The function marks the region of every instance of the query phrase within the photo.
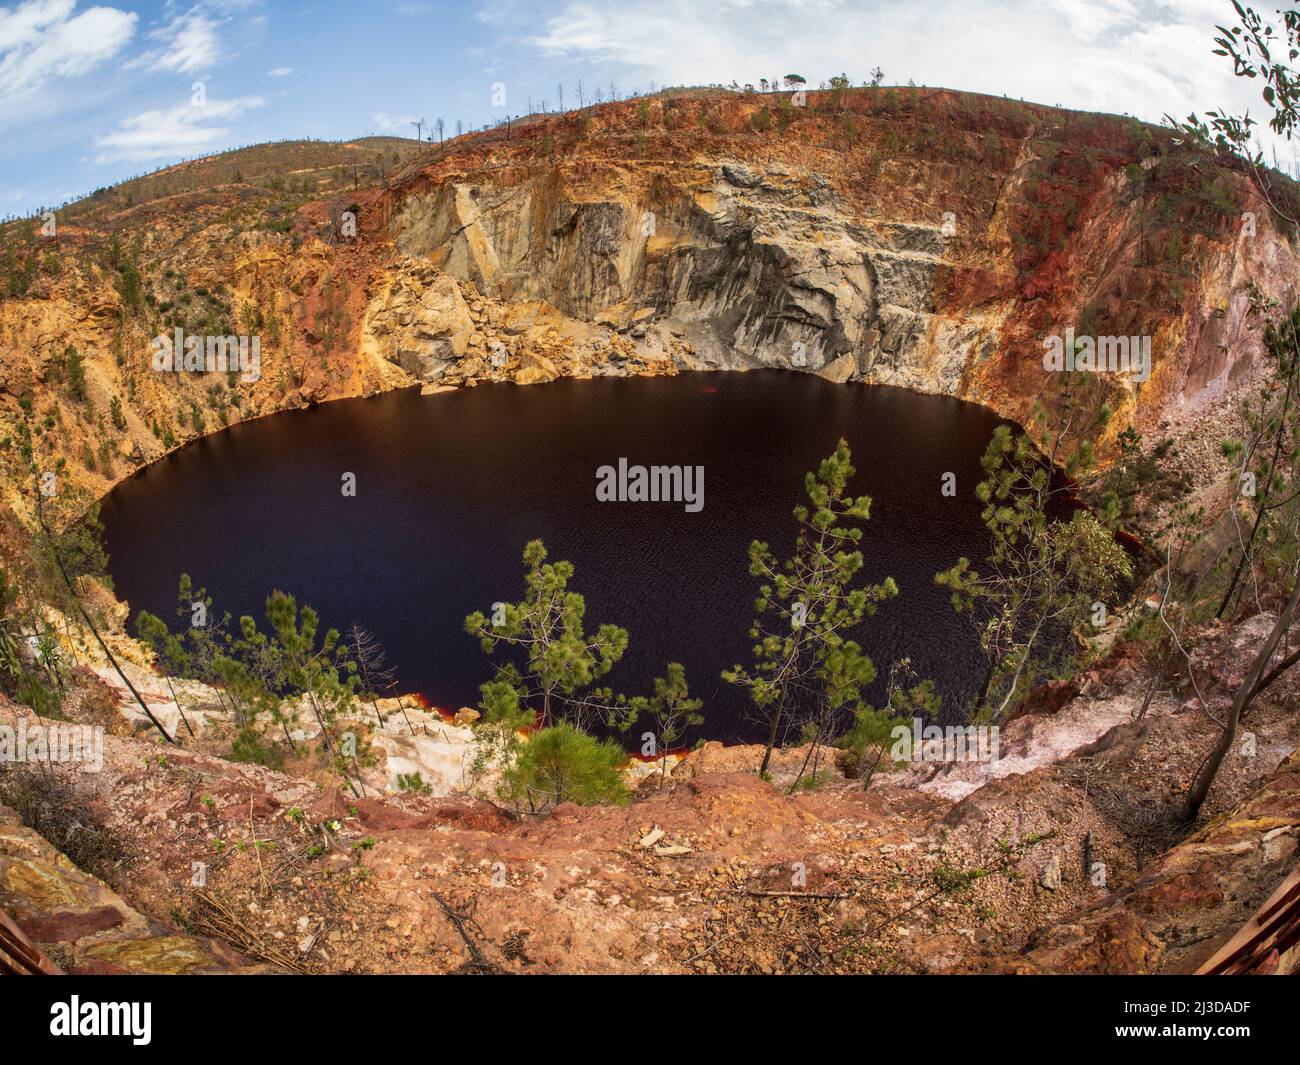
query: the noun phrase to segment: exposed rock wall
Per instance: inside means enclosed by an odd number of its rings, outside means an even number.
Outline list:
[[[830,136],[794,147],[722,137],[688,152],[647,151],[643,160],[584,141],[543,156],[534,138],[497,146],[491,162],[450,156],[408,174],[385,194],[395,247],[503,301],[540,301],[576,321],[605,324],[659,355],[674,341],[672,359],[683,368],[772,366],[821,373],[833,380],[884,383],[977,400],[1024,422],[1040,401],[1049,409],[1083,406],[1075,428],[1103,445],[1129,423],[1146,432],[1205,407],[1252,375],[1260,349],[1260,320],[1247,314],[1259,296],[1290,307],[1300,291],[1300,251],[1249,176],[1226,168],[1209,176],[1162,137],[1105,117],[1084,127],[1047,109],[1031,109],[991,157],[976,150],[998,131],[953,130],[944,145],[948,156],[882,166],[878,150],[835,151]],[[1088,335],[1150,336],[1154,364],[1149,382],[1124,374],[1097,374],[1082,387],[1042,368],[1043,340],[1069,328]],[[946,113],[943,93],[916,109],[923,119]],[[882,122],[864,138],[895,134]],[[1220,202],[1205,208],[1206,182]],[[868,189],[857,166],[876,171]]]
[[[560,168],[503,188],[479,183],[455,183],[404,200],[393,221],[396,246],[497,297],[543,301],[577,320],[601,322],[645,336],[651,323],[688,340],[693,350],[686,364],[726,368],[765,366],[819,370],[845,355],[853,357],[852,378],[893,376],[916,366],[931,326],[932,280],[948,244],[939,226],[887,223],[875,227],[853,220],[823,177],[793,173],[783,165],[755,171],[733,161],[669,171],[612,168],[585,175],[581,187],[569,186]],[[959,378],[926,382],[939,391],[955,391]]]
[[[1249,174],[1176,144],[1168,133],[1125,120],[936,90],[811,94],[804,110],[762,94],[702,93],[612,104],[464,137],[424,153],[376,189],[338,189],[286,211],[277,189],[233,184],[79,213],[52,245],[58,270],[37,270],[29,292],[0,301],[0,433],[16,436],[20,396],[56,420],[41,461],[66,460],[68,477],[97,493],[181,443],[239,420],[323,400],[406,386],[463,387],[486,381],[544,382],[559,376],[658,374],[685,368],[781,367],[842,381],[892,384],[979,401],[1025,423],[1039,402],[1052,414],[1071,406],[1073,430],[1102,446],[1130,423],[1149,435],[1182,425],[1187,439],[1222,436],[1197,422],[1252,375],[1260,348],[1259,320],[1247,313],[1259,295],[1288,307],[1300,292],[1300,253]],[[261,379],[232,385],[152,372],[150,341],[179,324],[188,332],[259,333],[262,345]],[[1155,369],[1145,384],[1114,373],[1071,382],[1042,370],[1042,340],[1071,326],[1101,335],[1150,335]],[[86,397],[71,399],[63,363],[70,344],[86,359]],[[43,262],[52,256],[38,241],[29,254]],[[105,414],[116,399],[123,417],[110,424]]]

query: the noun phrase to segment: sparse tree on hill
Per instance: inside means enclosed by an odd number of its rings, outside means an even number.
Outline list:
[[[830,80],[830,86],[833,92],[834,105],[837,109],[843,107],[847,91],[851,84],[849,78],[843,73],[837,76],[833,76]]]
[[[371,633],[355,624],[348,631],[348,645],[352,664],[359,682],[359,694],[371,702],[380,728],[384,725],[384,719],[377,702],[379,692],[387,690],[393,683],[395,676],[394,670],[387,664],[383,648]]]
[[[864,790],[868,788],[874,774],[886,760],[886,752],[892,748],[895,727],[904,723],[910,730],[915,719],[933,720],[939,715],[941,700],[931,680],[919,680],[906,657],[892,666],[887,681],[884,703],[880,709],[866,704],[856,711],[853,725],[837,744],[844,752],[842,764],[847,777],[862,780]]]
[[[503,766],[499,797],[530,814],[544,814],[564,801],[582,805],[626,803],[628,796],[621,769],[626,754],[616,743],[600,740],[564,721],[535,733],[528,742],[515,746],[513,757]]]
[[[340,774],[344,776],[354,794],[359,794],[357,786],[346,771],[347,763],[356,759],[339,752],[332,731],[337,719],[351,704],[354,684],[340,675],[347,662],[345,649],[339,646],[339,631],[330,629],[321,634],[319,616],[309,605],[300,606],[292,595],[275,590],[267,599],[265,611],[283,656],[285,681],[293,690],[306,694],[321,731],[321,738]]]
[[[755,604],[753,668],[737,666],[722,674],[725,680],[745,687],[769,731],[759,772],[766,774],[774,747],[791,730],[812,724],[814,747],[826,740],[842,711],[856,711],[876,674],[874,664],[848,635],[899,590],[891,577],[880,583],[858,583],[865,558],[857,547],[862,535],[860,524],[870,519],[870,497],[848,495],[848,485],[855,472],[848,443],[841,439],[834,453],[806,476],[807,503],[793,508],[798,530],[793,554],[781,561],[764,541],[754,541],[750,549],[750,573],[763,581]]]
[[[522,661],[499,662],[493,680],[482,686],[481,706],[487,719],[502,719],[518,714],[534,700],[540,700],[542,724],[549,725],[564,717],[582,728],[604,714],[601,708],[613,703],[608,691],[586,692],[589,687],[611,670],[627,650],[628,631],[613,624],[601,624],[593,634],[586,631],[584,597],[568,588],[575,570],[568,561],[546,562],[547,550],[539,539],[527,544],[522,558],[527,566],[525,597],[517,603],[497,602],[489,615],[476,611],[465,619],[465,631],[478,638],[486,654],[514,652]]]
[[[159,669],[163,674],[182,721],[192,738],[194,734],[172,681],[172,675],[183,677],[190,668],[190,657],[185,650],[182,640],[171,633],[163,621],[146,611],[140,611],[136,619],[137,636],[154,651]]]
[[[1121,581],[1131,575],[1131,562],[1110,531],[1090,513],[1078,510],[1068,522],[1052,515],[1053,500],[1069,488],[1054,481],[1053,464],[1063,433],[1059,435],[1045,459],[1025,433],[1014,434],[1005,424],[996,430],[981,461],[987,477],[975,489],[985,508],[981,517],[992,535],[992,550],[983,572],[977,571],[966,557],[934,579],[950,591],[954,610],[972,616],[985,657],[985,673],[968,712],[971,719],[998,721],[1015,700],[1059,658],[1063,634],[1087,623],[1096,603],[1112,599]],[[1083,448],[1066,463],[1067,472],[1077,470],[1087,457]]]
[[[681,739],[686,729],[703,725],[702,700],[690,698],[684,666],[672,661],[667,667],[666,676],[655,678],[653,696],[639,696],[626,700],[620,711],[613,716],[612,723],[625,733],[639,720],[646,719],[651,728],[652,754],[657,754],[660,762],[660,787],[666,778],[666,759],[671,750]]]
[[[70,343],[65,350],[65,372],[69,394],[75,400],[80,401],[86,399],[86,378],[83,358],[77,348]]]

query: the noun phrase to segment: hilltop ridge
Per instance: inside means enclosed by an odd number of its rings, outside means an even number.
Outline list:
[[[936,89],[877,89],[808,93],[806,107],[793,107],[788,94],[668,93],[538,117],[426,147],[399,141],[293,142],[243,149],[167,168],[59,211],[53,237],[28,220],[3,227],[0,420],[11,421],[21,396],[62,423],[53,438],[75,479],[96,493],[168,449],[234,421],[311,402],[415,384],[436,389],[493,380],[544,381],[556,376],[765,365],[823,374],[836,380],[889,383],[976,400],[1023,422],[1040,402],[1052,410],[1065,388],[1040,368],[1042,336],[1063,330],[1152,337],[1154,369],[1149,383],[1096,374],[1074,398],[1076,431],[1106,443],[1130,423],[1144,433],[1204,407],[1249,374],[1259,344],[1247,319],[1252,297],[1295,298],[1297,249],[1245,170],[1135,121]],[[264,369],[251,388],[151,373],[150,342],[179,326],[194,335],[259,335]],[[68,401],[68,346],[85,362],[85,397]],[[125,425],[97,426],[116,399]],[[1244,212],[1257,219],[1252,238],[1241,234]]]

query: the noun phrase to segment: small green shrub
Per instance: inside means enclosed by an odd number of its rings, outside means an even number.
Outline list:
[[[514,763],[503,773],[503,795],[534,812],[542,812],[560,803],[573,802],[582,805],[627,802],[628,793],[620,768],[626,756],[616,743],[600,740],[564,722],[539,731],[520,749]]]

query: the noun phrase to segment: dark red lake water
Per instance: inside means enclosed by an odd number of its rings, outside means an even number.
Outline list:
[[[967,622],[956,616],[932,576],[964,555],[980,561],[988,548],[975,495],[980,456],[999,419],[981,406],[889,388],[831,384],[810,374],[757,371],[640,379],[565,380],[538,386],[491,385],[424,398],[412,391],[338,402],[239,425],[188,446],[121,484],[104,502],[102,513],[117,591],[132,605],[173,620],[178,574],[187,572],[214,597],[217,610],[261,617],[265,596],[278,587],[315,607],[325,623],[343,630],[355,621],[380,638],[403,687],[447,708],[474,704],[489,668],[478,644],[461,629],[466,614],[523,595],[523,545],[535,537],[577,568],[572,587],[586,596],[589,627],[610,620],[630,630],[630,649],[607,682],[630,695],[645,690],[670,659],[684,662],[693,693],[706,699],[704,737],[736,741],[760,737],[742,693],[720,679],[722,668],[749,660],[754,579],[748,575],[747,545],[759,537],[784,554],[794,541],[792,507],[803,499],[803,475],[847,437],[858,471],[853,490],[874,497],[862,544],[868,579],[895,578],[901,590],[857,635],[884,676],[891,661],[908,655],[919,675],[935,679],[950,712],[978,683],[977,642]],[[688,514],[681,503],[597,502],[596,470],[622,457],[631,463],[704,466],[704,510]],[[957,474],[957,498],[941,495],[941,477],[947,470]],[[344,472],[356,474],[357,496],[346,499],[340,489]]]

